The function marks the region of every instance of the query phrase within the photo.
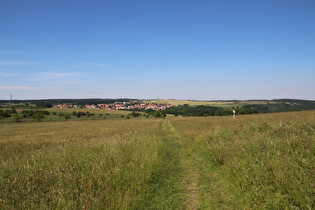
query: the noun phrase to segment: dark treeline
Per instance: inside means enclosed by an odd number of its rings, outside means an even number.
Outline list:
[[[222,111],[226,111],[220,108],[208,106],[204,106],[202,105],[194,107],[187,105],[183,105],[185,106],[177,107],[173,107],[169,108],[164,111],[167,114],[172,114],[176,116],[180,115],[185,116],[213,116],[217,113],[218,114],[219,112],[217,111],[221,111],[221,115],[222,115]]]
[[[286,99],[282,100],[273,100],[274,103],[269,103],[265,105],[257,104],[246,104],[241,106],[237,106],[230,108],[222,108],[202,105],[193,107],[186,104],[186,105],[178,107],[171,107],[164,111],[165,113],[169,114],[187,116],[223,116],[232,115],[233,108],[236,112],[236,113],[241,115],[248,114],[268,113],[279,112],[295,111],[310,110],[315,110],[315,101],[294,100]]]
[[[274,109],[274,111],[278,112],[285,111],[289,111],[308,110],[315,110],[315,101],[307,100],[288,99],[276,99],[278,100],[273,100],[269,102],[277,102],[275,103],[269,103],[268,106],[270,109]]]
[[[7,103],[16,104],[30,104],[35,105],[39,107],[51,107],[52,105],[59,104],[68,104],[85,105],[90,104],[88,105],[95,104],[105,104],[117,102],[128,102],[138,100],[136,99],[47,99],[43,100],[0,100],[0,104],[9,104]]]
[[[201,106],[194,106],[196,107],[189,106],[175,107],[169,108],[164,111],[167,114],[172,114],[176,116],[180,115],[185,116],[225,116],[232,115],[233,113],[232,109],[227,109],[209,106],[199,105]],[[237,114],[242,114],[240,115],[246,114],[250,114],[267,113],[271,112],[269,108],[265,106],[257,105],[245,105],[241,107],[243,108],[236,108],[235,110]]]

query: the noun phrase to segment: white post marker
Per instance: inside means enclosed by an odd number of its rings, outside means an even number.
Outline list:
[[[235,113],[236,113],[234,109],[233,110],[233,119],[235,119]]]

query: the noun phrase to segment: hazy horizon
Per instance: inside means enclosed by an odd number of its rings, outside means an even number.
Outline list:
[[[36,100],[82,100],[117,100],[128,99],[133,100],[131,99],[140,100],[169,100],[188,101],[263,101],[282,100],[300,100],[311,101],[315,101],[315,100],[309,99],[288,98],[284,98],[264,99],[239,99],[184,99],[164,98],[119,98],[37,98],[19,99],[15,99],[12,95],[12,101],[26,101],[31,100],[29,101]],[[11,100],[10,96],[9,95],[9,99],[0,99],[0,100],[9,101]]]
[[[155,98],[189,100],[254,100],[293,99],[315,100],[315,1],[311,0],[296,1],[292,0],[241,1],[229,0],[224,1],[210,0],[190,1],[186,0],[160,1],[127,0],[115,1],[42,1],[38,0],[20,1],[1,0],[0,5],[0,100],[9,100],[11,93],[16,100],[48,99],[125,98],[151,99]]]

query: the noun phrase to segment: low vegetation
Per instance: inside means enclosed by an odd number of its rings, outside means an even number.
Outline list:
[[[151,109],[147,110],[144,112],[135,111],[107,110],[102,109],[74,108],[49,108],[41,109],[37,108],[25,109],[15,109],[15,107],[10,107],[12,108],[0,109],[0,123],[17,122],[30,122],[43,121],[47,122],[68,121],[97,120],[112,119],[123,118],[130,119],[130,117],[135,118],[165,118],[166,116],[165,112],[158,110],[155,111]]]
[[[11,108],[0,109],[0,123],[15,122],[34,122],[39,121],[50,122],[67,121],[69,120],[74,121],[91,120],[95,120],[114,119],[121,118],[121,116],[126,117],[131,113],[127,111],[106,110],[90,109],[81,109],[67,108],[63,109],[57,108],[29,108],[17,109]]]
[[[119,209],[134,208],[143,203],[150,194],[146,194],[149,183],[155,182],[151,177],[158,176],[154,179],[160,179],[159,171],[163,171],[164,164],[163,162],[165,147],[158,137],[157,130],[160,120],[153,120],[147,121],[135,119],[132,123],[120,120],[112,121],[80,121],[64,123],[40,123],[6,124],[1,127],[1,146],[0,159],[1,163],[0,188],[1,193],[0,208],[7,208],[88,208],[114,208]]]
[[[189,120],[177,119],[174,123],[177,129],[184,131],[184,134],[194,139],[203,153],[205,160],[213,163],[221,175],[225,177],[229,184],[230,188],[238,198],[238,202],[242,204],[242,208],[248,209],[251,208],[284,209],[289,208],[310,209],[314,208],[314,187],[315,169],[314,165],[315,157],[315,111],[300,112],[269,114],[250,116],[240,116],[234,121],[224,117],[214,117],[210,120],[199,118],[194,118]]]
[[[272,209],[314,209],[315,151],[315,111],[309,111],[236,116],[234,121],[231,116],[195,117],[138,118],[127,114],[128,120],[120,114],[112,120],[72,120],[78,117],[68,110],[71,120],[66,122],[40,122],[2,123],[0,129],[0,209],[19,208],[35,209],[40,208],[69,208],[152,209],[183,209],[187,208],[216,209],[259,209],[263,208]]]

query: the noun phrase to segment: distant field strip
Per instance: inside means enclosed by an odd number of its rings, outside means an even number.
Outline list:
[[[191,106],[198,106],[203,105],[210,106],[223,107],[240,106],[246,104],[252,104],[250,105],[256,104],[265,105],[269,103],[272,104],[277,102],[270,101],[270,102],[262,100],[241,101],[223,101],[225,100],[219,101],[204,101],[184,100],[172,100],[160,99],[158,100],[151,100],[146,102],[150,103],[165,104],[178,105],[182,105],[187,104]]]

